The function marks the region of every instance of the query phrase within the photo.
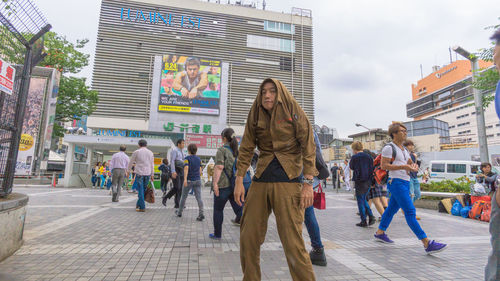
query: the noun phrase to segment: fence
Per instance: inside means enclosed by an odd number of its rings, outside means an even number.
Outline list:
[[[44,59],[42,36],[52,28],[31,0],[1,0],[0,5],[0,58],[11,63],[24,63],[15,66],[16,72],[14,79],[14,87],[11,95],[0,90],[0,197],[5,197],[12,192],[12,186],[17,163],[17,159],[23,124],[27,98],[32,68]]]

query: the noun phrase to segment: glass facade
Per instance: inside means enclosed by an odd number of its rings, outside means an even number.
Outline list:
[[[408,132],[407,137],[419,136],[437,134],[438,134],[442,137],[449,137],[449,130],[448,123],[440,120],[434,119],[424,119],[422,120],[407,122],[403,123],[407,128]]]
[[[278,22],[270,21],[265,21],[264,24],[264,30],[274,32],[276,32],[288,34],[294,34],[295,32],[295,27],[293,24],[287,23]]]
[[[287,39],[269,37],[263,36],[251,35],[247,35],[247,47],[254,48],[272,50],[276,51],[289,52],[295,52],[295,41]]]

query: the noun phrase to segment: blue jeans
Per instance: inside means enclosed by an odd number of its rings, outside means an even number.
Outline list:
[[[373,214],[369,205],[366,199],[366,197],[369,191],[363,194],[357,195],[356,196],[358,208],[362,223],[366,221],[367,214],[369,217],[373,217]]]
[[[421,198],[421,194],[420,185],[418,178],[411,178],[410,181],[410,193],[412,198],[412,202],[414,202],[419,199]]]
[[[100,175],[101,183],[100,189],[101,187],[101,190],[104,186],[106,179],[104,176],[105,175]]]
[[[311,244],[313,248],[317,249],[318,248],[323,248],[323,245],[321,241],[320,232],[319,226],[314,212],[314,208],[315,207],[311,206],[305,209],[305,211],[304,222],[311,240]]]
[[[138,192],[138,199],[136,204],[136,208],[143,209],[145,209],[145,203],[144,199],[145,189],[147,188],[150,178],[150,176],[142,176],[136,175],[135,183],[136,181],[137,185],[136,185]]]
[[[229,187],[225,188],[219,189],[219,196],[214,196],[214,210],[213,214],[214,232],[215,237],[221,237],[223,219],[224,217],[223,211],[228,199],[230,203],[236,216],[235,220],[240,221],[242,214],[243,207],[237,204],[234,199],[233,189]]]
[[[391,222],[393,217],[398,211],[401,207],[403,209],[407,224],[418,238],[420,240],[427,238],[427,236],[420,226],[416,218],[416,210],[411,199],[410,194],[409,188],[410,184],[409,182],[401,179],[396,178],[388,180],[387,187],[391,194],[387,209],[383,213],[379,229],[385,232],[389,226]]]

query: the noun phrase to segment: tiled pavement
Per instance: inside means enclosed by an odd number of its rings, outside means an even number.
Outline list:
[[[239,229],[228,221],[234,216],[228,203],[222,241],[213,241],[207,237],[212,230],[212,198],[207,189],[203,193],[207,219],[202,222],[196,221],[197,205],[193,195],[188,198],[186,210],[181,218],[175,217],[172,200],[165,209],[160,202],[147,205],[147,213],[135,213],[135,196],[127,193],[121,198],[120,203],[112,203],[108,191],[88,189],[66,189],[37,186],[33,187],[16,187],[14,191],[30,194],[25,231],[25,244],[16,254],[0,263],[0,280],[242,280],[242,275],[239,262]],[[434,211],[418,209],[418,214],[422,217],[421,224],[430,238],[449,243],[449,249],[434,256],[426,255],[419,241],[414,237],[401,214],[397,214],[388,232],[396,242],[393,246],[377,243],[371,239],[376,227],[362,229],[353,225],[358,222],[356,204],[350,194],[327,191],[327,210],[316,211],[328,260],[328,267],[313,266],[318,280],[482,280],[484,267],[490,249],[488,227],[485,223],[438,213]],[[266,240],[261,253],[262,280],[291,280],[287,265],[279,240],[274,219],[271,217]],[[310,241],[304,227],[305,242]]]

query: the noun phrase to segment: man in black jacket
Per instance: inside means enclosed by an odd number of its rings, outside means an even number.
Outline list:
[[[362,221],[355,226],[366,227],[369,225],[373,225],[376,221],[366,199],[372,181],[373,169],[373,160],[371,156],[363,151],[363,146],[361,142],[357,141],[351,145],[354,154],[351,159],[349,166],[353,173],[353,177],[352,179],[355,183],[355,191],[359,212]],[[369,222],[367,224],[366,218],[368,214],[369,218]]]

